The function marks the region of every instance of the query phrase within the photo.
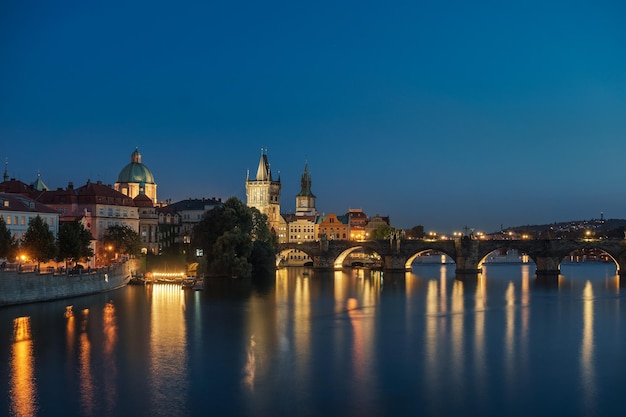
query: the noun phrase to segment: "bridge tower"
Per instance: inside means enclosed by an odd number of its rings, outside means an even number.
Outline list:
[[[269,227],[278,233],[280,221],[280,198],[281,188],[280,173],[277,180],[273,179],[267,155],[267,148],[261,148],[261,155],[255,179],[251,179],[248,171],[246,182],[246,190],[247,206],[256,208],[262,213],[267,215],[269,223]]]
[[[311,176],[308,170],[308,163],[305,163],[304,171],[301,178],[301,191],[296,196],[296,216],[308,215],[311,216],[316,216],[318,213],[316,209],[316,197],[311,190],[312,181]]]

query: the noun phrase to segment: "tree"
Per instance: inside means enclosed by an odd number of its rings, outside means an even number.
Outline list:
[[[420,225],[416,225],[410,229],[406,230],[406,235],[408,238],[419,239],[423,238],[424,236],[424,226]]]
[[[371,231],[370,235],[370,239],[375,240],[388,239],[392,236],[391,235],[395,230],[396,229],[386,224],[381,224]]]
[[[93,250],[90,245],[91,243],[92,237],[90,232],[84,228],[83,224],[78,221],[72,221],[61,225],[60,228],[57,242],[59,251],[57,256],[57,260],[69,260],[75,263],[84,258],[93,257]]]
[[[114,225],[107,228],[102,240],[105,247],[112,246],[114,253],[128,254],[129,255],[134,256],[139,254],[141,250],[141,241],[139,235],[131,228],[127,226]]]
[[[22,239],[22,247],[28,254],[31,258],[37,261],[38,267],[41,262],[46,262],[56,257],[57,249],[56,242],[54,235],[44,220],[38,215],[29,221],[29,226]]]
[[[200,223],[194,227],[192,234],[192,246],[202,249],[206,262],[207,272],[214,274],[247,278],[270,266],[275,268],[276,242],[276,236],[270,231],[267,216],[263,215],[255,208],[248,207],[235,197],[228,199],[222,207],[217,207],[206,213]]]
[[[0,258],[8,259],[13,253],[15,247],[15,243],[7,226],[2,216],[0,216]]]

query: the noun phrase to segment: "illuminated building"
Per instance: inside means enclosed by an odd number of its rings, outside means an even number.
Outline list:
[[[93,252],[97,254],[100,249],[98,244],[110,226],[127,226],[139,234],[139,211],[132,199],[100,181],[94,183],[88,180],[86,184],[76,189],[71,181],[65,190],[61,188],[53,191],[46,191],[41,194],[38,201],[56,210],[60,215],[60,222],[67,221],[79,220],[98,242]]]
[[[115,190],[133,199],[139,195],[144,194],[150,198],[154,204],[157,202],[157,187],[152,173],[141,161],[141,155],[137,148],[131,155],[131,162],[124,167],[119,173],[117,181],[114,185]]]
[[[281,189],[280,174],[277,180],[273,179],[267,155],[267,149],[263,147],[255,179],[250,179],[249,171],[246,180],[246,190],[247,206],[256,208],[263,214],[267,215],[270,229],[274,231],[278,235],[280,228],[280,224],[283,220],[280,213],[280,195]]]
[[[223,205],[221,199],[211,198],[189,199],[170,204],[164,207],[170,210],[170,213],[174,213],[177,214],[180,220],[180,235],[183,239],[179,243],[189,244],[191,241],[191,233],[195,225],[197,225],[202,219],[205,213],[215,208]]]
[[[133,200],[138,209],[139,219],[139,236],[141,243],[141,252],[145,254],[149,253],[154,254],[158,254],[159,244],[158,240],[159,220],[159,216],[157,213],[157,209],[150,198],[144,194],[140,194],[133,199]]]
[[[368,218],[366,214],[360,209],[349,209],[348,213],[346,213],[346,217],[348,217],[350,228],[350,240],[354,240],[361,241],[366,240],[368,236],[365,231],[365,227],[367,226],[368,222]]]
[[[41,203],[21,194],[15,194],[0,192],[0,216],[4,221],[12,237],[19,240],[27,230],[30,220],[39,215],[55,236],[57,236],[59,223],[59,215],[57,211]]]
[[[338,216],[334,214],[330,214],[326,215],[317,216],[315,228],[315,237],[318,239],[324,236],[329,240],[348,240],[350,235],[350,228],[349,221],[347,216]]]
[[[312,179],[308,169],[308,164],[305,163],[304,171],[301,178],[301,191],[296,196],[296,216],[315,216],[318,214],[315,206],[316,196],[311,192]]]

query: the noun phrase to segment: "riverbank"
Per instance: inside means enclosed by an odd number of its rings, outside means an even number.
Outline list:
[[[108,268],[86,273],[72,275],[34,272],[0,271],[0,306],[5,306],[37,302],[68,298],[85,295],[109,291],[128,285],[132,272],[138,270],[139,262],[135,258]]]

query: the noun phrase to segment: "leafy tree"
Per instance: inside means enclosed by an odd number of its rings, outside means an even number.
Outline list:
[[[102,240],[105,247],[110,246],[114,247],[114,252],[134,256],[139,254],[141,250],[141,241],[138,233],[128,226],[113,225],[107,228]]]
[[[412,228],[405,231],[407,237],[410,238],[416,239],[420,239],[424,237],[424,226],[420,225],[417,225],[413,227]]]
[[[90,245],[92,238],[91,234],[88,230],[84,228],[83,224],[78,221],[71,221],[73,222],[63,223],[60,227],[58,238],[58,246],[59,252],[57,256],[57,260],[69,260],[75,263],[81,259],[93,256],[93,250]]]
[[[249,208],[238,199],[233,197],[227,200],[223,206],[217,207],[206,213],[200,223],[194,227],[192,235],[192,244],[196,247],[202,249],[206,262],[207,271],[214,274],[247,278],[259,271],[270,266],[274,269],[276,249],[276,236],[270,231],[266,215],[261,214],[256,208]]]
[[[11,235],[11,233],[6,224],[3,217],[0,216],[0,258],[9,258],[13,253],[14,248],[15,244],[14,240]]]
[[[386,224],[381,224],[371,231],[370,235],[370,239],[375,240],[388,239],[392,236],[391,235],[395,230],[396,229]]]
[[[54,235],[44,220],[38,215],[30,220],[28,228],[22,239],[22,248],[28,253],[31,258],[36,260],[38,265],[42,262],[46,262],[54,258],[55,258],[58,249],[56,243]]]

